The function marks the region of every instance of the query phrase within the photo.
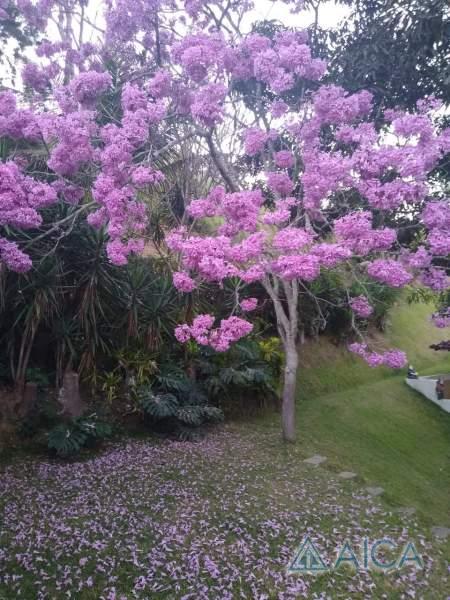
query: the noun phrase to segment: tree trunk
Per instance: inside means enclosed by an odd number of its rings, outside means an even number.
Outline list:
[[[288,442],[294,442],[296,435],[295,413],[296,391],[296,383],[298,364],[298,352],[295,344],[289,344],[285,349],[285,363],[282,402],[282,429],[283,439]]]
[[[82,415],[86,407],[85,404],[80,395],[79,386],[79,377],[77,373],[73,371],[67,370],[64,375],[63,380],[63,384],[59,391],[58,400],[62,407],[62,413],[64,417],[71,418],[78,417]]]

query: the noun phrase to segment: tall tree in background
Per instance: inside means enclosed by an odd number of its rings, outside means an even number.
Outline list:
[[[357,0],[353,2],[342,2],[350,5],[351,15],[331,32],[320,31],[317,36],[317,42],[329,60],[329,77],[352,91],[366,89],[373,92],[376,105],[413,109],[419,100],[432,94],[446,104],[450,104],[450,6],[447,0]]]

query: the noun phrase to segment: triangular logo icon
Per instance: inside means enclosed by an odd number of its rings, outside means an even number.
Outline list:
[[[310,571],[315,572],[328,570],[328,568],[321,557],[319,552],[309,537],[306,537],[300,547],[297,553],[288,568],[289,573]]]

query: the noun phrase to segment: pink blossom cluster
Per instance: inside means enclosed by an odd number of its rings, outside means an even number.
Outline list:
[[[450,287],[450,279],[443,267],[430,267],[422,272],[420,277],[420,281],[424,286],[428,287],[433,290],[438,292],[445,291]]]
[[[173,272],[173,282],[176,289],[181,292],[188,293],[193,291],[196,287],[195,281],[185,272]]]
[[[364,359],[370,367],[384,366],[395,369],[399,369],[405,367],[407,363],[407,356],[403,351],[396,349],[389,350],[382,353],[373,352],[369,350],[366,344],[360,343],[354,343],[349,345],[349,350]]]
[[[222,35],[218,33],[209,34],[205,33],[187,34],[181,41],[174,44],[171,50],[171,55],[173,60],[181,64],[187,76],[197,83],[204,81],[208,75],[214,73],[218,69],[222,72],[225,68],[225,57],[227,50],[227,45]]]
[[[331,154],[327,152],[321,152],[313,147],[316,142],[316,139],[306,142],[303,154],[304,170],[302,178],[302,182],[304,189],[304,201],[306,208],[312,211],[315,209],[321,209],[323,203],[331,194],[343,189],[347,189],[351,187],[353,183],[351,173],[353,167],[353,163],[352,159],[341,155],[339,153]]]
[[[175,331],[175,336],[179,342],[184,343],[192,339],[201,345],[210,346],[217,351],[224,352],[230,348],[231,344],[246,336],[251,332],[253,328],[252,324],[245,320],[238,317],[234,316],[221,320],[219,327],[214,329],[213,326],[215,318],[211,315],[205,314],[195,318],[190,326],[186,324],[178,326]]]
[[[271,264],[273,272],[283,279],[290,281],[295,279],[299,279],[310,282],[316,279],[320,273],[320,259],[316,256],[312,254],[305,254],[301,255],[282,255]]]
[[[226,87],[222,84],[215,83],[211,83],[202,87],[195,93],[191,107],[191,112],[193,116],[206,126],[212,127],[222,121],[223,113],[223,103],[228,91]]]
[[[432,257],[428,250],[422,246],[418,248],[415,252],[409,252],[405,253],[403,257],[405,262],[410,268],[415,269],[424,269],[430,266],[432,261]]]
[[[450,200],[443,200],[438,202],[431,202],[427,204],[422,214],[422,219],[429,231],[427,240],[430,253],[434,256],[445,258],[450,254]]]
[[[285,227],[277,232],[273,238],[272,243],[273,247],[278,250],[283,252],[290,251],[297,251],[309,245],[313,242],[315,236],[312,232],[302,228],[294,227]]]
[[[438,328],[443,328],[450,327],[450,307],[442,309],[432,315],[431,319],[434,325]]]
[[[269,138],[269,134],[265,131],[261,129],[253,127],[255,128],[249,128],[245,131],[244,136],[244,141],[245,153],[250,156],[258,155],[264,148]]]
[[[273,101],[270,107],[270,111],[273,118],[280,118],[287,113],[289,109],[289,105],[283,100],[279,99]]]
[[[87,72],[82,72],[71,81],[68,88],[77,102],[86,107],[92,107],[102,93],[110,87],[112,80],[110,73],[91,71]]]
[[[396,239],[396,234],[395,230],[388,228],[374,229],[372,226],[372,214],[366,211],[360,211],[351,213],[334,221],[334,230],[337,240],[350,249],[355,255],[364,256],[374,251],[390,250]]]
[[[364,318],[368,318],[373,312],[373,308],[366,297],[361,295],[351,299],[349,302],[350,306],[354,313],[360,317]]]
[[[256,230],[261,207],[263,206],[264,200],[261,190],[257,190],[237,192],[225,195],[222,200],[222,213],[226,220],[226,224],[221,230],[231,236],[238,231],[252,232]]]
[[[160,69],[157,70],[147,84],[146,88],[150,95],[154,98],[161,98],[169,96],[171,93],[171,88],[173,79],[171,73],[166,69]]]
[[[0,137],[7,137],[15,140],[22,139],[35,142],[40,139],[41,131],[38,122],[38,118],[32,110],[18,108],[15,95],[9,91],[0,92]]]
[[[239,68],[234,67],[232,73],[237,77],[244,75],[249,75],[264,83],[274,92],[278,94],[290,90],[295,84],[296,78],[300,77],[312,80],[318,80],[324,73],[327,65],[323,60],[312,58],[309,46],[305,43],[308,37],[302,32],[289,32],[285,31],[277,34],[272,42],[269,38],[256,33],[251,34],[243,42],[237,53],[237,58],[242,59]],[[242,63],[246,58],[246,74]]]
[[[186,210],[189,215],[195,219],[207,217],[212,217],[220,214],[220,207],[226,194],[225,189],[221,186],[217,186],[211,190],[207,197],[203,199],[199,199],[191,201]]]
[[[314,101],[314,107],[317,119],[323,124],[331,124],[340,125],[354,122],[358,118],[368,116],[372,108],[372,95],[367,91],[362,91],[356,94],[348,94],[343,88],[333,85],[322,86],[319,91],[315,94]]]
[[[352,252],[349,248],[339,243],[318,243],[313,245],[310,251],[311,254],[319,259],[321,265],[325,268],[333,268],[352,257]]]
[[[287,197],[292,192],[294,185],[288,174],[281,172],[270,172],[266,174],[268,187],[275,193],[282,197]]]
[[[257,298],[251,298],[243,299],[240,303],[240,305],[241,309],[245,312],[250,312],[254,311],[257,307],[258,306],[258,302]]]
[[[147,139],[151,127],[156,125],[165,117],[165,106],[162,100],[153,101],[146,91],[134,84],[126,84],[122,91],[123,116],[120,125],[112,124],[105,125],[99,133],[104,146],[99,152],[100,172],[94,184],[93,196],[101,208],[87,217],[90,224],[96,227],[106,225],[110,239],[107,248],[109,258],[114,264],[121,265],[125,264],[130,253],[138,253],[142,251],[144,243],[142,237],[147,224],[146,207],[136,196],[136,190],[149,185],[159,185],[164,179],[163,173],[146,166],[135,166],[133,158],[136,151]]]
[[[51,151],[50,158],[47,162],[48,166],[58,175],[65,177],[70,177],[75,175],[84,167],[93,161],[96,155],[94,149],[93,140],[98,131],[94,112],[82,109],[48,118],[44,114],[39,120],[44,138],[48,144],[53,146]]]
[[[412,275],[406,271],[402,265],[397,261],[393,259],[387,259],[379,258],[370,263],[367,269],[368,274],[375,279],[389,286],[397,288],[405,286],[412,281]]]
[[[6,226],[27,229],[37,228],[42,224],[42,218],[37,210],[56,202],[57,194],[53,187],[45,183],[36,180],[29,176],[24,175],[16,163],[11,161],[4,163],[0,163],[0,227]],[[31,268],[31,261],[28,255],[18,248],[16,243],[0,237],[0,259],[8,268],[17,272],[25,272]]]
[[[298,205],[298,199],[294,197],[287,197],[289,198],[279,199],[275,201],[274,210],[268,211],[263,214],[262,218],[262,222],[269,225],[280,225],[287,222],[291,216],[292,208]]]
[[[294,156],[292,152],[288,150],[282,150],[275,153],[274,158],[275,163],[279,168],[286,169],[293,167],[295,160]]]
[[[41,67],[35,63],[29,62],[24,67],[21,72],[23,84],[28,88],[29,88],[40,94],[44,94],[48,88],[50,88],[52,78],[56,76],[59,71],[59,67],[54,65],[43,67]]]
[[[322,86],[313,97],[311,117],[288,126],[290,132],[295,138],[301,150],[304,169],[302,176],[305,206],[311,210],[322,209],[330,195],[355,188],[373,209],[394,210],[403,205],[414,205],[424,201],[429,193],[427,175],[442,155],[450,150],[448,131],[436,135],[430,115],[423,112],[419,116],[399,112],[391,115],[386,111],[386,121],[397,134],[406,137],[397,143],[386,137],[385,130],[378,132],[372,123],[361,121],[368,118],[372,108],[370,94],[364,91],[351,95],[336,86]],[[333,127],[338,144],[336,150],[322,149],[320,134],[324,126]],[[441,245],[437,252],[445,252],[447,246]],[[346,153],[341,152],[342,143],[347,144]],[[430,241],[435,244],[436,237]]]

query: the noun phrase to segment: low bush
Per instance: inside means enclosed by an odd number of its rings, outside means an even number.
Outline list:
[[[66,422],[60,423],[51,429],[47,434],[48,444],[48,448],[59,456],[64,458],[71,457],[80,453],[83,448],[95,446],[112,435],[112,425],[99,419],[97,413],[91,413],[91,414],[73,418]]]

